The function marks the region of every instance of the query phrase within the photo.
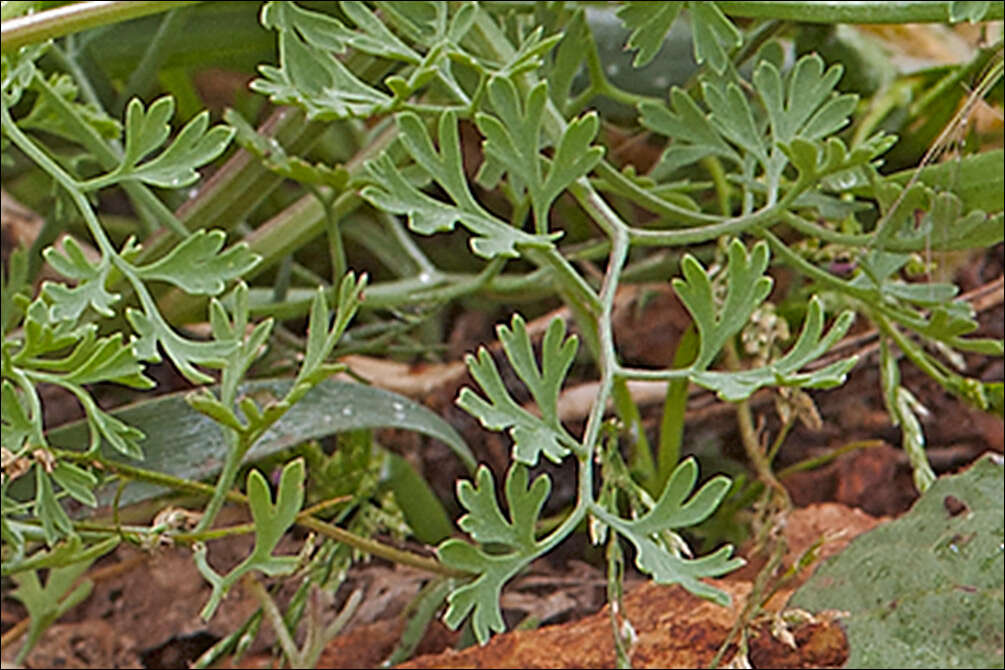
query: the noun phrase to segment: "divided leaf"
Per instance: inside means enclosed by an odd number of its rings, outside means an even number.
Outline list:
[[[685,3],[678,1],[668,1],[664,2],[641,2],[625,3],[616,13],[625,26],[632,31],[625,45],[625,50],[638,49],[632,64],[636,68],[644,67],[654,59],[662,46],[663,41],[671,26],[678,16]]]
[[[200,614],[205,621],[211,619],[222,599],[237,580],[249,571],[258,570],[270,576],[289,574],[295,569],[300,560],[295,556],[272,556],[273,552],[285,533],[294,523],[303,503],[304,495],[305,468],[303,459],[297,459],[284,466],[280,479],[276,501],[273,505],[268,483],[258,470],[250,470],[247,480],[247,493],[255,530],[255,547],[250,555],[223,577],[216,573],[206,560],[206,545],[198,544],[194,549],[193,557],[200,572],[212,586],[212,595]]]
[[[715,2],[702,1],[688,2],[688,11],[692,14],[691,21],[693,34],[695,61],[700,64],[707,62],[714,72],[721,75],[729,64],[729,52],[739,47],[742,43],[742,35],[733,23],[724,15]]]
[[[700,371],[691,376],[694,382],[717,393],[721,399],[731,402],[736,402],[747,398],[759,388],[772,385],[805,388],[831,388],[844,383],[847,374],[857,363],[857,356],[842,359],[811,372],[799,373],[798,370],[821,356],[847,332],[855,317],[852,311],[843,312],[823,338],[824,310],[818,297],[814,296],[811,300],[802,332],[794,346],[780,359],[762,367],[733,372]]]
[[[16,663],[21,664],[30,649],[34,647],[45,630],[65,613],[86,599],[92,591],[94,584],[91,579],[82,577],[95,558],[66,566],[53,568],[48,571],[45,587],[41,584],[37,570],[32,570],[14,576],[18,586],[10,595],[20,601],[28,612],[30,623],[25,641],[17,656]]]
[[[143,311],[131,308],[127,308],[126,317],[137,336],[132,345],[141,360],[156,362],[162,360],[158,351],[158,344],[181,374],[194,383],[209,383],[213,378],[198,370],[194,365],[203,365],[209,367],[221,367],[225,362],[227,357],[237,346],[237,340],[196,341],[184,338],[170,328],[158,312],[153,312],[149,315]]]
[[[299,35],[297,31],[282,28],[282,24],[274,24],[270,27],[279,27],[279,45],[280,67],[258,66],[265,79],[256,79],[251,84],[252,90],[268,96],[275,104],[290,104],[302,107],[310,119],[331,120],[366,117],[385,112],[392,106],[393,98],[361,81],[338,59],[332,56],[328,49],[341,45],[339,33],[327,33],[336,22],[329,18],[324,29],[316,32],[304,30],[302,25],[298,23],[298,30],[303,30]],[[263,18],[278,15],[269,9],[279,7],[292,7],[292,3],[270,3],[263,11]],[[311,36],[316,42],[322,39],[333,43],[324,49],[301,39],[301,34]]]
[[[880,132],[850,150],[845,145],[841,139],[836,137],[829,137],[825,140],[811,140],[801,137],[795,137],[789,142],[779,142],[779,148],[796,168],[804,179],[811,180],[832,176],[821,181],[826,190],[839,191],[846,191],[858,181],[853,169],[868,163],[888,150],[896,143],[897,137]],[[850,186],[847,177],[852,177]]]
[[[724,139],[691,97],[679,88],[675,87],[670,90],[670,100],[673,112],[665,105],[647,101],[639,104],[641,124],[653,131],[675,140],[665,151],[658,166],[659,174],[668,174],[679,167],[693,163],[708,155],[714,155],[729,160],[739,166],[742,162],[739,153]]]
[[[459,520],[459,526],[478,542],[502,544],[512,551],[505,553],[489,553],[462,540],[450,539],[440,544],[436,552],[444,565],[480,575],[469,583],[453,591],[448,598],[449,607],[445,617],[446,625],[456,629],[473,610],[472,622],[475,634],[480,643],[487,641],[492,631],[501,632],[505,629],[499,604],[502,587],[512,576],[537,555],[541,545],[535,541],[535,529],[542,508],[551,488],[547,475],[538,476],[528,487],[528,469],[514,462],[507,475],[504,491],[510,518],[506,518],[498,504],[493,477],[487,467],[481,465],[476,474],[476,486],[465,480],[458,484],[458,498],[468,512]]]
[[[380,7],[384,18],[390,20],[413,42],[432,46],[425,57],[397,37],[373,11],[361,2],[341,2],[341,9],[356,28],[351,28],[332,16],[299,8],[292,3],[269,2],[262,11],[262,24],[279,32],[280,67],[260,66],[264,78],[252,82],[252,89],[270,96],[274,102],[300,105],[312,119],[362,118],[389,111],[434,78],[438,78],[463,100],[466,96],[453,77],[446,55],[447,49],[462,37],[473,18],[473,6],[458,9],[448,27],[446,7],[434,2],[416,15],[416,2],[407,8],[384,2]],[[406,80],[398,74],[388,77],[385,83],[393,92],[393,97],[359,79],[332,53],[343,54],[348,48],[415,67]],[[430,12],[434,16],[432,34],[425,19]]]
[[[138,274],[145,279],[166,281],[193,295],[217,295],[223,291],[227,283],[253,268],[259,261],[259,256],[251,252],[245,243],[239,243],[220,253],[227,235],[221,230],[208,231],[201,228],[180,242],[164,257],[150,264],[136,268]]]
[[[313,380],[317,373],[324,370],[324,362],[340,339],[359,308],[368,279],[365,274],[357,278],[354,272],[350,272],[345,275],[340,283],[334,318],[330,317],[330,311],[323,291],[319,288],[312,305],[308,326],[308,337],[304,357],[296,381],[298,383]],[[322,379],[318,379],[309,385],[313,386]]]
[[[773,141],[777,143],[787,143],[798,137],[808,140],[817,140],[832,134],[845,125],[857,101],[857,96],[848,94],[833,96],[833,91],[843,72],[843,67],[839,64],[833,65],[824,72],[824,61],[815,53],[799,59],[784,82],[776,66],[769,61],[761,60],[753,75],[753,81],[767,113]]]
[[[640,570],[652,575],[657,582],[665,584],[679,584],[693,594],[727,606],[730,601],[728,594],[700,581],[701,578],[720,576],[743,565],[742,558],[729,558],[733,549],[731,545],[724,546],[712,554],[696,559],[683,558],[666,546],[659,536],[663,532],[700,522],[712,514],[731,487],[730,480],[722,475],[713,478],[685,502],[685,498],[692,492],[697,478],[697,465],[692,457],[677,466],[657,502],[646,514],[635,520],[627,520],[594,506],[593,512],[602,521],[632,542],[637,552],[636,563]]]
[[[700,335],[700,350],[692,367],[696,370],[702,370],[710,364],[727,340],[741,330],[756,307],[767,297],[772,285],[772,278],[763,275],[769,260],[768,245],[762,241],[757,243],[749,256],[741,241],[734,239],[730,244],[728,252],[726,298],[718,308],[708,275],[699,261],[692,256],[686,256],[681,263],[684,279],[673,279],[673,285],[678,295],[691,314]]]
[[[764,110],[763,114],[751,107],[748,97],[735,80],[728,77],[702,77],[702,95],[708,109],[706,115],[690,95],[674,87],[670,95],[671,111],[667,106],[649,102],[639,103],[642,125],[675,141],[665,153],[656,171],[661,176],[712,153],[741,166],[745,156],[754,158],[774,180],[780,176],[787,160],[792,160],[806,176],[818,177],[866,162],[891,147],[893,139],[880,134],[850,151],[837,139],[828,137],[846,125],[857,99],[854,95],[834,93],[834,89],[843,71],[839,64],[825,70],[823,60],[815,54],[802,56],[784,77],[774,63],[766,59],[760,61],[753,75],[753,89]],[[694,3],[706,7],[701,11],[718,12],[713,3]]]
[[[396,116],[402,144],[413,158],[447,193],[455,204],[448,204],[428,196],[409,182],[386,153],[367,164],[367,172],[373,183],[362,190],[361,195],[380,209],[408,216],[409,227],[417,233],[427,235],[437,232],[451,230],[458,221],[474,235],[470,245],[475,253],[486,258],[497,256],[518,257],[517,245],[547,249],[560,234],[534,235],[526,233],[495,217],[479,205],[470,192],[461,159],[456,117],[453,112],[445,112],[439,119],[439,152],[435,147],[422,121],[414,113],[403,113]]]
[[[48,368],[67,371],[61,379],[80,385],[101,382],[111,382],[139,389],[150,389],[156,385],[154,381],[143,375],[144,369],[131,344],[123,343],[123,336],[121,332],[95,340],[94,330],[88,330],[86,336],[66,359],[62,360],[33,361],[38,368]]]
[[[590,147],[599,126],[598,116],[592,112],[570,123],[563,134],[548,167],[546,176],[542,174],[541,139],[543,116],[548,99],[546,82],[541,82],[530,91],[521,104],[516,87],[509,78],[493,77],[488,86],[489,95],[498,118],[481,112],[475,117],[478,128],[487,137],[483,144],[486,157],[482,170],[491,170],[494,174],[508,171],[515,190],[519,193],[525,189],[529,191],[538,231],[547,230],[547,219],[552,203],[571,183],[589,172],[602,159],[603,147]]]
[[[541,454],[553,462],[559,463],[577,444],[562,425],[557,412],[557,398],[578,346],[574,335],[565,340],[565,323],[556,317],[550,324],[544,339],[541,369],[536,363],[523,319],[517,314],[512,321],[512,330],[500,325],[497,330],[508,359],[537,402],[542,416],[536,416],[516,403],[510,395],[489,352],[481,347],[477,358],[467,355],[466,362],[472,375],[487,396],[488,402],[469,388],[462,389],[456,403],[479,420],[483,426],[491,430],[508,429],[514,441],[513,457],[516,461],[531,466],[536,465]]]
[[[222,154],[233,136],[234,130],[221,124],[209,129],[209,111],[203,111],[187,123],[168,147],[155,157],[142,162],[144,158],[162,146],[170,135],[169,121],[174,112],[174,99],[166,96],[157,100],[146,110],[141,100],[133,98],[127,106],[125,127],[126,131],[124,155],[120,166],[111,173],[91,181],[95,184],[105,185],[113,181],[137,180],[163,188],[180,188],[191,184],[199,179],[196,169],[214,160]]]
[[[46,260],[57,272],[71,279],[77,280],[77,286],[71,287],[53,282],[44,282],[43,287],[43,294],[51,304],[49,312],[52,321],[75,321],[89,305],[102,316],[112,317],[115,313],[112,307],[119,299],[119,294],[109,292],[105,287],[111,267],[111,261],[106,257],[97,262],[90,262],[79,245],[70,237],[64,237],[62,253],[54,247],[49,247],[42,253]]]
[[[458,526],[479,543],[501,543],[512,549],[532,552],[536,546],[534,534],[537,519],[550,491],[550,480],[545,476],[538,476],[528,489],[528,469],[515,463],[508,472],[505,484],[505,495],[511,519],[507,519],[498,506],[493,476],[486,466],[480,466],[476,474],[476,483],[473,487],[467,479],[457,484],[457,497],[468,512],[458,520]]]
[[[451,539],[441,544],[436,552],[441,562],[456,569],[473,572],[479,575],[472,581],[454,589],[447,598],[449,604],[443,623],[456,630],[471,613],[472,628],[480,644],[487,642],[492,633],[506,631],[499,602],[503,585],[526,564],[526,560],[513,554],[491,555],[461,540]]]
[[[658,53],[671,26],[685,4],[689,12],[693,35],[695,60],[699,64],[707,63],[718,74],[723,73],[729,63],[729,52],[742,45],[742,35],[716,4],[715,2],[637,2],[627,3],[616,13],[627,29],[632,31],[625,46],[626,50],[638,49],[632,67],[641,68],[651,62]]]
[[[894,182],[880,184],[875,191],[878,198],[887,203],[899,203],[893,211],[886,214],[886,222],[878,234],[877,245],[888,238],[925,249],[940,250],[973,249],[993,246],[1002,240],[1005,233],[1002,223],[1003,212],[987,213],[982,209],[967,210],[965,201],[958,195],[950,191],[935,190],[921,183],[916,183],[906,191]],[[981,162],[982,168],[988,164]]]

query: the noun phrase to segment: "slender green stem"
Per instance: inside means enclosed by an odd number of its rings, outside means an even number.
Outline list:
[[[306,667],[299,664],[300,653],[294,641],[274,600],[252,573],[247,572],[242,579],[244,587],[256,598],[265,617],[270,623],[291,666],[292,667]]]
[[[297,518],[298,525],[351,546],[360,551],[398,563],[412,566],[425,571],[452,577],[464,577],[467,573],[449,568],[430,558],[398,549],[369,538],[364,538],[314,517],[323,508],[332,505],[336,501],[330,500],[302,511]],[[214,488],[208,485],[174,477],[163,473],[142,469],[96,455],[86,455],[79,452],[59,450],[55,454],[60,458],[83,463],[99,462],[102,466],[123,476],[201,495],[212,495]],[[226,500],[247,505],[247,496],[235,491],[227,491]],[[196,529],[197,533],[211,533],[214,531]]]
[[[231,429],[225,429],[225,433],[229,435],[225,460],[218,477],[210,499],[203,511],[202,515],[195,528],[195,532],[202,532],[210,529],[225,501],[235,480],[242,461],[251,444],[241,444],[240,437]]]
[[[786,192],[784,196],[774,204],[764,207],[758,211],[725,220],[718,218],[719,223],[706,226],[675,230],[653,230],[629,228],[630,239],[633,244],[643,246],[664,246],[687,245],[708,241],[724,235],[737,235],[752,228],[760,226],[769,226],[775,223],[801,194],[811,186],[811,182],[800,177]]]
[[[766,458],[769,465],[773,463],[778,451],[794,425],[795,421],[795,417],[790,417],[780,428],[778,433],[772,445],[768,450]]]
[[[135,481],[142,481],[176,490],[199,495],[212,495],[213,487],[207,484],[176,477],[165,473],[141,468],[105,457],[100,452],[94,453],[89,453],[67,450],[55,450],[55,454],[58,458],[85,464],[97,462],[106,470]],[[232,502],[242,502],[246,500],[242,494],[232,491],[227,493],[227,499]]]
[[[676,369],[648,369],[625,367],[619,367],[617,373],[626,379],[653,381],[667,381],[677,379],[686,379],[696,372],[692,366],[686,368]]]
[[[399,564],[411,566],[425,571],[450,577],[467,577],[468,573],[450,568],[433,559],[410,552],[397,549],[371,539],[358,536],[334,525],[322,521],[312,517],[298,522],[301,526],[325,536],[346,544],[358,550]]]
[[[814,469],[833,461],[838,457],[852,451],[859,449],[883,446],[887,444],[884,440],[878,439],[873,440],[861,440],[848,443],[819,456],[803,460],[778,471],[777,476],[780,480],[798,472]]]
[[[156,81],[156,75],[164,59],[164,44],[167,37],[178,28],[182,13],[175,10],[166,13],[162,18],[160,24],[151,39],[141,60],[132,71],[128,81],[121,91],[113,108],[120,113],[125,109],[129,96],[144,98],[151,93]]]
[[[92,28],[153,14],[170,11],[184,6],[197,4],[201,0],[189,1],[161,0],[119,0],[100,2],[79,2],[4,21],[0,33],[0,52],[6,55],[28,45],[60,37]]]
[[[619,191],[650,211],[672,219],[690,223],[703,222],[712,224],[723,222],[722,217],[681,207],[659,197],[641,187],[605,161],[601,161],[595,169],[598,175],[611,184],[617,187]]]
[[[745,1],[724,1],[717,4],[726,15],[747,18],[766,18],[800,22],[819,23],[893,24],[911,23],[946,23],[950,18],[950,7],[953,2],[928,0],[900,1],[879,0],[852,2],[818,2],[749,0]],[[983,21],[1001,20],[1005,15],[1005,5],[998,2],[990,2]]]
[[[416,243],[414,238],[408,234],[400,221],[395,217],[383,211],[378,211],[377,217],[409,258],[415,265],[420,274],[425,273],[431,278],[443,275]]]
[[[14,122],[6,106],[0,106],[3,128],[12,142],[65,189],[84,219],[90,233],[102,254],[102,258],[98,271],[103,273],[110,262],[129,281],[145,312],[155,329],[162,333],[175,334],[163,319],[150,293],[133,266],[119,255],[110,241],[85,196],[78,188],[77,182],[43,151],[21,132]],[[213,378],[190,367],[186,375],[193,381],[208,382]]]
[[[481,272],[467,280],[456,282],[444,287],[432,288],[426,291],[419,291],[411,295],[412,299],[417,302],[446,302],[461,296],[477,292],[484,287],[501,272],[508,259],[498,256],[489,261]]]
[[[730,193],[731,189],[728,182],[720,159],[716,156],[712,155],[707,157],[702,160],[702,164],[708,171],[712,178],[715,188],[719,208],[722,216],[727,217],[731,215]]]
[[[945,388],[948,383],[947,375],[926,355],[919,345],[903,334],[883,315],[875,312],[870,314],[870,318],[881,332],[894,341],[904,354],[920,369]]]

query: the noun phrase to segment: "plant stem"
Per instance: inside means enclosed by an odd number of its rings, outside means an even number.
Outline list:
[[[4,21],[0,33],[0,53],[8,54],[28,45],[60,37],[92,28],[153,14],[169,11],[188,5],[198,4],[201,0],[187,1],[163,0],[114,0],[75,3]]]
[[[157,72],[161,67],[164,57],[164,44],[166,36],[179,27],[180,11],[170,11],[164,15],[143,56],[142,60],[137,64],[115,102],[113,108],[118,115],[125,109],[130,96],[145,98],[152,93],[156,79]]]
[[[252,573],[248,571],[243,578],[243,584],[259,603],[264,615],[271,625],[276,634],[284,653],[292,667],[304,667],[299,664],[300,656],[299,651],[285,624],[283,617],[273,599]]]
[[[725,1],[717,3],[725,15],[748,18],[765,18],[814,23],[898,24],[905,23],[946,23],[949,19],[952,2],[923,0],[893,2],[885,0],[850,2],[802,2],[757,0],[753,1]],[[1005,15],[1005,5],[999,2],[990,2],[983,21],[1001,20]]]

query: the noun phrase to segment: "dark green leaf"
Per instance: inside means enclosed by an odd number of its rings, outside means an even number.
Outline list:
[[[388,484],[403,515],[417,540],[430,545],[438,543],[451,535],[454,529],[441,502],[427,482],[412,466],[405,458],[388,451],[385,456],[390,462]]]
[[[255,443],[246,459],[251,462],[310,440],[350,430],[386,427],[417,431],[447,444],[469,469],[474,470],[475,460],[462,438],[449,424],[426,408],[400,395],[378,388],[352,383],[327,380],[312,389]],[[109,417],[142,430],[148,436],[144,443],[145,457],[142,461],[127,459],[106,448],[105,456],[131,465],[188,479],[203,480],[218,472],[227,448],[222,429],[216,422],[187,406],[185,392],[157,397],[113,412]],[[283,397],[292,385],[292,380],[267,380],[244,383],[239,389],[238,397]],[[82,421],[50,431],[49,437],[57,447],[78,448],[87,442],[87,427]],[[164,487],[133,481],[122,491],[120,503],[125,505],[165,493]],[[98,496],[100,504],[108,504],[115,494],[115,486],[101,490]],[[24,497],[23,484],[11,493],[21,492],[17,497]]]

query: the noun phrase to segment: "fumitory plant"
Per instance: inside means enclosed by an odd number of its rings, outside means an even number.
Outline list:
[[[728,544],[695,557],[683,532],[709,519],[736,487],[721,473],[699,481],[698,463],[681,446],[687,385],[693,383],[740,407],[760,388],[790,396],[841,385],[860,358],[828,354],[856,322],[879,331],[882,392],[921,491],[934,481],[918,417],[925,409],[899,377],[902,357],[970,405],[1002,414],[1002,384],[970,378],[953,368],[963,353],[1002,357],[1002,341],[976,337],[976,312],[951,283],[913,280],[914,269],[936,252],[985,248],[1002,240],[1002,187],[987,176],[1002,152],[962,155],[952,168],[927,164],[952,143],[974,101],[1000,93],[1003,64],[1001,38],[963,66],[932,75],[931,87],[956,101],[963,76],[974,88],[960,112],[928,97],[910,112],[939,118],[921,144],[899,138],[896,120],[866,113],[843,65],[787,39],[804,29],[798,23],[1001,20],[998,3],[933,2],[829,4],[724,2],[539,3],[346,1],[337,3],[266,2],[253,25],[212,33],[203,48],[246,53],[260,73],[215,126],[199,103],[181,44],[187,27],[229,21],[224,5],[184,8],[146,3],[71,3],[62,22],[48,23],[5,2],[1,115],[5,166],[44,182],[54,204],[34,248],[13,253],[3,276],[3,574],[14,576],[33,620],[29,642],[86,592],[71,588],[86,566],[124,540],[148,547],[164,542],[186,543],[213,592],[202,613],[210,618],[238,579],[260,598],[261,610],[200,663],[241,648],[266,617],[291,662],[315,662],[324,639],[312,637],[298,650],[292,636],[316,589],[336,589],[355,555],[372,554],[424,568],[440,577],[424,596],[453,629],[466,624],[480,644],[505,628],[499,597],[507,582],[582,528],[606,553],[612,602],[618,600],[626,556],[650,578],[726,605],[729,596],[703,579],[725,575],[743,564]],[[475,300],[503,305],[511,313],[496,330],[504,360],[483,347],[465,358],[473,386],[461,389],[455,403],[485,427],[511,438],[510,465],[499,480],[450,425],[405,397],[330,378],[347,368],[336,359],[348,352],[426,353],[440,345],[445,307]],[[652,276],[669,283],[692,319],[672,367],[627,364],[615,341],[612,316],[619,288]],[[161,434],[172,429],[103,409],[96,398],[110,384],[146,391],[156,385],[148,370],[164,359],[194,388],[173,411],[208,437],[184,449],[198,465],[164,457]],[[457,483],[458,534],[426,482],[372,430],[387,426],[419,431],[447,443],[472,476]],[[164,514],[148,526],[87,524],[66,504],[134,503],[166,488],[209,498],[197,513]],[[210,565],[206,541],[232,531],[213,526],[227,500],[249,506],[255,543],[246,559],[222,576]],[[739,345],[780,302],[772,268],[793,273],[788,319],[797,334],[744,359]],[[582,431],[563,422],[558,399],[575,365],[600,382]],[[72,444],[45,423],[44,387],[59,387],[77,399],[85,416]],[[628,385],[637,380],[668,385],[659,441],[651,446]],[[617,126],[643,134],[662,154],[645,170],[614,157],[606,132]],[[542,462],[572,466],[576,496],[557,520],[542,518],[553,488]],[[558,297],[571,319],[553,318],[539,339],[514,304]],[[257,580],[259,574],[303,579],[285,616]],[[370,538],[379,529],[412,534],[435,547],[435,561]],[[600,33],[614,23],[620,31],[629,79],[614,77]],[[297,523],[326,538],[294,555],[276,555],[286,531]],[[659,55],[684,24],[694,61],[684,70]],[[134,46],[124,19],[168,11],[145,20],[158,31],[150,44]],[[137,49],[136,68],[120,71],[98,59],[112,48]],[[770,487],[773,452],[747,447],[758,476]],[[127,233],[102,212],[111,196],[132,212]],[[267,457],[278,463],[273,492],[260,468],[241,469]],[[614,628],[623,661],[630,626]],[[334,454],[317,441],[338,433]]]

